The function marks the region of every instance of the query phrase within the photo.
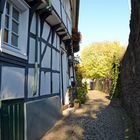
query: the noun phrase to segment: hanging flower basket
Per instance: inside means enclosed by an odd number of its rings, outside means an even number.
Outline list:
[[[78,44],[81,40],[81,33],[79,32],[74,32],[73,30],[72,34],[72,38],[73,42],[78,42]]]

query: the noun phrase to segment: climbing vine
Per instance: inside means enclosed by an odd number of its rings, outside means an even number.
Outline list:
[[[120,96],[118,95],[119,93],[117,88],[118,88],[117,84],[118,86],[118,79],[119,81],[118,77],[119,79],[120,69],[120,62],[119,57],[118,59],[116,55],[114,55],[112,62],[112,87],[110,95],[110,99],[111,99],[116,96]]]

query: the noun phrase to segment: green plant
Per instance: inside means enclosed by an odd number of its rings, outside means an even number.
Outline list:
[[[117,58],[114,54],[114,57],[112,63],[112,87],[110,97],[110,99],[117,97],[119,97],[120,91],[119,92],[120,82],[120,78],[119,80],[120,76],[119,77],[120,73],[120,63],[119,58]]]
[[[78,87],[77,88],[77,97],[81,104],[85,103],[85,102],[87,98],[87,94],[88,90],[87,89],[87,83],[86,83],[82,84],[82,86]]]

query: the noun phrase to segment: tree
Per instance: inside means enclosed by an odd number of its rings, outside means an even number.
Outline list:
[[[114,77],[113,74],[114,73],[113,68],[114,62],[118,67],[119,62],[123,55],[125,51],[125,48],[122,47],[119,42],[103,42],[99,43],[94,43],[84,48],[81,54],[81,61],[82,59],[81,67],[84,69],[81,71],[85,72],[83,73],[84,77],[89,78],[93,78],[91,79],[98,78],[112,78]]]

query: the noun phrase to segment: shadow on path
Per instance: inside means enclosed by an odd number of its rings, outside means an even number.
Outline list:
[[[73,113],[68,116],[57,122],[53,128],[43,136],[41,140],[135,140],[135,139],[129,132],[129,119],[124,110],[120,107],[113,107],[110,105],[110,101],[106,98],[106,94],[96,91],[92,91],[88,92],[89,100],[80,108]]]

